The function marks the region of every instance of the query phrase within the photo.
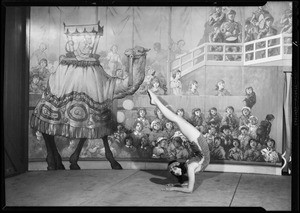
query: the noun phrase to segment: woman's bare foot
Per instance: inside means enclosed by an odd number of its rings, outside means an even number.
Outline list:
[[[156,105],[156,103],[158,99],[156,95],[150,90],[147,91],[150,98],[150,104],[155,105]]]

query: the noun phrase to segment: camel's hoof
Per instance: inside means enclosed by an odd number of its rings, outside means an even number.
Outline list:
[[[118,170],[122,170],[123,169],[121,165],[120,164],[116,162],[117,163],[112,163],[111,165],[112,169]]]
[[[65,170],[65,166],[63,164],[59,164],[61,165],[57,166],[57,169],[60,170]]]
[[[53,166],[49,166],[48,165],[47,170],[55,170],[57,169]]]
[[[71,164],[70,166],[70,170],[80,170],[81,169],[78,164]]]

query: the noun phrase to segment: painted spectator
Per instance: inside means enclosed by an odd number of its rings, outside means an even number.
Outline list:
[[[216,90],[216,94],[214,95],[219,96],[231,96],[231,94],[225,87],[225,81],[223,80],[221,80],[217,82],[215,90]]]
[[[265,119],[266,120],[261,121],[261,122],[256,131],[258,141],[261,145],[266,146],[266,142],[269,138],[269,135],[271,131],[272,123],[273,122],[275,118],[273,114],[268,114]]]
[[[228,158],[229,160],[242,161],[243,159],[243,151],[239,148],[240,144],[240,142],[237,138],[233,139],[233,149],[232,147],[229,151]]]
[[[224,42],[229,43],[240,43],[241,41],[241,36],[242,28],[241,24],[235,21],[236,11],[234,10],[230,10],[227,14],[227,21],[223,23],[220,27],[221,33],[222,33],[224,38]]]
[[[250,139],[249,144],[250,144],[250,148],[245,151],[244,156],[244,160],[247,161],[251,161],[256,162],[261,161],[261,153],[258,148],[258,144],[256,140],[254,139]]]
[[[193,80],[189,82],[189,88],[187,92],[186,91],[186,95],[192,96],[199,95],[198,88],[198,82],[195,80]]]
[[[246,150],[249,148],[249,142],[251,138],[249,135],[248,130],[249,130],[247,126],[240,126],[239,129],[241,133],[238,137],[238,138],[240,142],[240,146],[241,150],[245,151]]]
[[[222,139],[219,137],[215,137],[214,141],[214,145],[210,153],[212,159],[217,160],[225,160],[226,158],[226,153],[222,145],[221,146],[222,142]]]
[[[275,140],[274,140],[270,138],[269,138],[267,142],[267,147],[262,149],[261,151],[263,158],[265,162],[275,163],[279,162],[279,155],[275,148]]]
[[[246,107],[249,107],[251,110],[252,108],[256,103],[256,93],[254,91],[253,87],[249,86],[251,87],[247,87],[245,90],[246,97],[245,98],[243,101],[244,101]]]

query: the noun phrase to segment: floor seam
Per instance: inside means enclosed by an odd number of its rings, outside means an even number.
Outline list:
[[[126,179],[134,175],[140,171],[138,169],[137,171],[128,176],[113,184],[109,184],[109,186],[108,186],[103,190],[101,190],[100,194],[104,194],[102,193],[110,189],[114,186],[120,183]],[[79,204],[80,206],[85,203],[89,201],[84,200],[86,201],[84,201]],[[103,201],[102,197],[100,200]]]
[[[242,175],[241,173],[237,184],[234,192],[230,203],[229,206],[230,208],[231,206],[233,201],[238,187],[242,176]]]

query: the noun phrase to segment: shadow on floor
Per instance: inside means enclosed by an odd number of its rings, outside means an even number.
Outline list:
[[[167,171],[143,170],[143,171],[151,174],[155,176],[159,176],[162,178],[153,177],[149,179],[152,183],[160,185],[165,185],[171,183],[176,184],[174,183],[178,183],[178,182],[177,178],[172,175]],[[204,172],[206,173],[201,172],[196,174],[196,180],[194,188],[195,191],[206,179],[210,179],[220,175],[220,173],[214,172]],[[188,181],[188,178],[186,177],[185,181]]]

